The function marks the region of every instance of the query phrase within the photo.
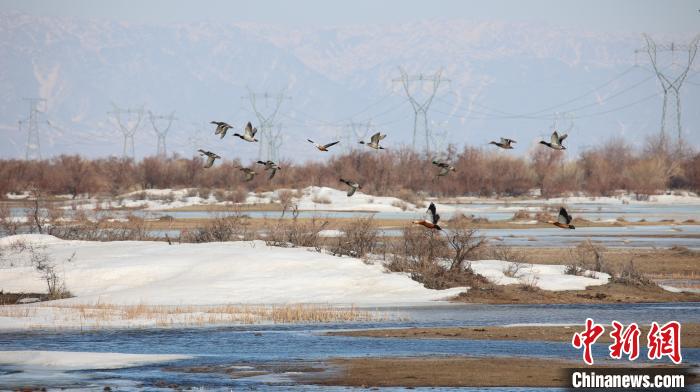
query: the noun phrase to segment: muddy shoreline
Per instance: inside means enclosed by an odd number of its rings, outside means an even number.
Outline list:
[[[499,340],[549,341],[556,342],[570,342],[574,333],[583,330],[583,325],[579,326],[475,326],[453,327],[427,328],[377,329],[349,331],[328,331],[325,335],[336,336],[369,337],[382,338],[439,339]],[[681,330],[681,348],[700,348],[700,323],[683,323]],[[609,333],[612,329],[611,325],[606,325],[606,333],[599,338],[597,342],[607,344],[612,342]],[[640,345],[644,345],[649,329],[649,325],[640,325],[641,332],[640,339]]]

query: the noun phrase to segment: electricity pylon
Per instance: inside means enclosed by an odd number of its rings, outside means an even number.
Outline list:
[[[166,116],[162,115],[156,115],[149,110],[149,118],[152,125],[153,129],[157,136],[157,156],[160,158],[167,158],[166,143],[166,137],[169,130],[172,125],[173,121],[176,119],[173,112]],[[167,125],[163,128],[158,128],[157,124],[158,120],[167,120]]]
[[[114,117],[124,137],[123,154],[124,157],[128,157],[135,158],[134,137],[135,132],[138,130],[144,115],[144,109],[143,107],[136,109],[120,109],[116,104],[112,103],[114,110],[108,113]],[[124,122],[122,120],[122,115],[127,115],[128,119]]]
[[[203,143],[204,139],[203,136],[203,132],[200,123],[192,123],[192,127],[194,128],[193,132],[189,135],[187,139],[187,143],[190,147],[192,152],[196,155],[197,150],[203,147]]]
[[[19,121],[19,130],[22,131],[23,125],[27,123],[26,130],[27,128],[27,140],[25,154],[25,160],[41,160],[40,137],[38,119],[38,114],[40,111],[38,107],[39,103],[46,102],[46,99],[36,98],[25,98],[25,101],[29,101],[29,114],[26,121]]]
[[[347,130],[340,135],[344,142],[343,144],[343,148],[347,153],[353,149],[357,146],[359,141],[364,140],[368,137],[368,134],[372,127],[372,120],[368,119],[366,122],[354,121],[355,120],[348,122],[345,126]]]
[[[267,92],[261,93],[255,93],[248,88],[249,94],[241,98],[249,100],[252,108],[255,113],[258,120],[258,131],[255,137],[259,140],[258,159],[263,159],[263,149],[266,149],[266,159],[270,160],[277,141],[275,141],[271,134],[274,126],[276,117],[284,100],[290,100],[291,97],[284,95],[284,90],[277,94],[271,94]],[[258,99],[264,99],[265,103],[263,108],[258,105]],[[278,129],[278,134],[281,134],[281,129]],[[261,111],[266,109],[266,114]],[[273,101],[272,105],[269,101]]]
[[[429,108],[443,81],[450,82],[450,80],[442,78],[442,70],[438,70],[435,74],[429,75],[425,75],[421,73],[417,75],[408,75],[405,70],[399,67],[401,77],[393,80],[393,82],[401,82],[408,99],[412,106],[414,111],[414,125],[412,143],[413,149],[416,149],[417,137],[419,122],[421,123],[425,134],[425,144],[426,152],[430,153],[430,133],[428,117]],[[417,99],[411,89],[411,83],[417,83],[422,91],[426,83],[431,90],[426,99],[421,100]]]
[[[644,33],[644,36],[647,46],[643,48],[636,50],[635,53],[646,52],[664,93],[663,100],[661,123],[661,134],[662,138],[666,138],[666,133],[676,127],[679,146],[681,145],[682,141],[681,106],[681,98],[680,91],[696,56],[700,35],[697,35],[688,45],[680,45],[673,42],[662,44],[656,44],[651,37]],[[678,65],[679,72],[675,75],[670,75],[670,70],[663,70],[664,65],[660,63],[658,54],[663,52],[671,54],[671,66]],[[676,64],[675,59],[676,52],[687,52],[687,62],[684,58],[683,64]],[[675,114],[668,114],[674,110]]]
[[[268,140],[268,144],[269,150],[268,159],[273,161],[279,163],[279,154],[280,148],[283,142],[283,138],[282,129],[283,125],[277,122],[276,127],[276,131],[271,129],[269,135]]]

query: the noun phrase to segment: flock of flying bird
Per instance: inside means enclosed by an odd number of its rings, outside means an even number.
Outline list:
[[[436,230],[443,230],[438,224],[440,216],[437,212],[435,204],[431,202],[427,211],[428,219],[413,221],[412,223]],[[543,140],[538,142],[554,150],[566,150],[563,141],[567,138],[567,134],[559,135],[557,131],[553,131],[549,143]],[[566,229],[576,229],[571,223],[572,218],[562,206],[560,210],[556,221],[549,221],[545,222]],[[431,161],[439,170],[435,178],[442,177],[456,171],[455,167],[446,162],[435,159]],[[255,137],[257,129],[248,121],[243,134],[236,133],[232,134],[247,142],[259,142]],[[369,142],[359,141],[359,143],[376,150],[386,149],[379,144],[387,136],[376,131],[371,137]],[[270,160],[260,161],[255,162],[264,166],[264,170],[269,172],[268,180],[272,179],[280,168],[277,163]],[[215,135],[219,135],[221,140],[225,137],[228,130],[235,128],[226,122],[210,121],[216,126]],[[200,154],[207,157],[207,161],[204,167],[209,168],[213,166],[216,159],[222,158],[214,152],[199,149]],[[489,143],[503,149],[513,149],[512,144],[517,143],[514,139],[500,137],[500,142],[493,141]],[[348,186],[347,196],[351,197],[361,185],[351,180],[341,178],[338,180]],[[306,140],[320,151],[327,152],[333,146],[339,143],[339,141],[323,144],[316,143],[310,139]],[[239,166],[238,168],[245,176],[245,181],[253,180],[257,172],[250,168]]]

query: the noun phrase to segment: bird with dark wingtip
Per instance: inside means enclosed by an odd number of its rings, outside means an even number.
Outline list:
[[[240,167],[239,165],[238,169],[244,173],[246,182],[253,180],[255,176],[257,173],[252,169],[244,167]]]
[[[436,210],[436,206],[431,202],[427,210],[429,220],[424,219],[420,220],[412,221],[413,224],[421,225],[429,229],[433,229],[439,231],[443,229],[438,225],[439,218],[440,220],[440,215],[438,215]]]
[[[547,221],[547,223],[551,224],[558,227],[565,229],[575,229],[575,226],[571,224],[573,217],[569,215],[564,207],[561,207],[556,221]]]
[[[264,170],[268,171],[269,169],[270,173],[268,179],[269,180],[271,180],[275,175],[277,170],[281,170],[281,168],[274,162],[270,160],[264,161],[260,161],[260,160],[256,162],[266,167],[265,168]]]
[[[234,127],[225,122],[212,121],[209,123],[217,125],[215,132],[215,135],[220,135],[220,138],[223,139],[229,129],[233,128]]]
[[[216,159],[222,158],[218,155],[210,151],[206,151],[202,149],[197,150],[199,151],[202,156],[208,156],[207,161],[205,165],[204,164],[204,168],[208,168],[212,167]]]
[[[437,178],[447,176],[451,171],[454,172],[457,170],[453,166],[446,162],[444,162],[434,159],[431,163],[441,169],[440,170],[436,176]]]
[[[330,147],[339,143],[339,141],[332,142],[324,145],[320,144],[317,143],[309,139],[306,140],[311,143],[320,151],[327,152],[329,147]]]
[[[380,146],[379,144],[381,140],[382,140],[386,137],[386,133],[382,135],[380,132],[378,132],[373,135],[372,135],[369,143],[368,143],[364,141],[360,141],[359,144],[363,144],[367,146],[376,150],[382,149],[386,149],[385,148]]]
[[[514,143],[518,143],[515,140],[501,137],[499,142],[492,141],[488,144],[493,144],[503,149],[513,149],[512,145],[510,144]]]
[[[560,136],[557,131],[554,131],[552,135],[551,134],[550,142],[540,141],[539,143],[556,150],[566,150],[566,147],[562,144],[565,139],[566,139],[568,135],[564,134]]]
[[[257,134],[257,129],[252,126],[251,122],[247,122],[243,135],[234,132],[234,136],[236,136],[240,138],[245,141],[252,142],[256,142],[258,141],[255,137],[256,132]]]
[[[361,186],[356,182],[349,180],[341,178],[340,177],[339,181],[349,186],[349,188],[347,192],[347,196],[350,197],[355,193],[357,189],[361,189]]]

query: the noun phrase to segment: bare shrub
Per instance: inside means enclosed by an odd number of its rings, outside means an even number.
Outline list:
[[[521,210],[523,209],[516,211],[511,219],[512,220],[529,220],[530,218],[530,213],[526,210]]]
[[[393,194],[397,197],[397,198],[412,204],[419,207],[423,204],[423,199],[414,191],[406,188],[402,188]]]
[[[236,203],[241,203],[245,202],[248,195],[248,193],[244,188],[238,187],[237,188],[233,190],[226,193],[224,197],[224,200],[229,202]]]
[[[292,206],[295,198],[294,193],[290,190],[280,190],[277,194],[280,205],[282,209],[282,218],[288,209],[289,210]]]
[[[100,241],[141,241],[154,239],[149,234],[145,219],[132,215],[127,216],[126,221],[115,221],[105,217],[94,220],[89,219],[84,215],[77,214],[72,222],[61,224],[52,225],[50,234],[62,239],[69,240]]]
[[[452,251],[451,257],[452,261],[449,269],[452,271],[463,269],[465,261],[477,254],[486,244],[486,238],[479,235],[477,230],[472,228],[468,222],[462,220],[452,223],[447,236],[447,242]]]
[[[23,241],[15,241],[8,247],[10,252],[17,256],[26,256],[26,261],[20,260],[12,260],[11,265],[18,263],[27,263],[34,269],[47,284],[48,299],[52,300],[72,297],[72,295],[67,288],[63,279],[59,273],[59,269],[54,259],[46,251],[46,246]],[[75,258],[75,252],[62,263],[72,263]]]
[[[224,190],[220,189],[217,189],[213,191],[213,195],[217,202],[218,201],[224,201],[226,197],[226,193]]]
[[[312,197],[312,202],[318,204],[330,204],[332,203],[331,199],[327,196],[317,196],[319,195]]]
[[[365,218],[359,218],[341,226],[342,235],[336,238],[336,243],[330,250],[337,255],[345,255],[360,258],[365,257],[368,253],[372,253],[377,246],[378,232],[375,226],[374,218],[372,216]]]
[[[655,285],[655,283],[641,271],[635,267],[633,260],[634,259],[630,259],[628,264],[622,266],[617,274],[614,274],[612,280],[614,283],[618,283],[626,285],[636,286],[640,286]]]
[[[513,278],[517,278],[521,277],[522,274],[521,270],[526,267],[524,263],[516,262],[507,262],[504,266],[502,273],[507,277]]]
[[[320,239],[320,233],[327,226],[328,222],[320,220],[315,217],[308,220],[300,220],[295,217],[291,220],[281,219],[277,220],[271,226],[267,225],[266,230],[267,234],[265,239],[267,246],[292,247],[312,247],[319,251],[321,250]]]
[[[402,211],[406,211],[408,208],[409,207],[407,203],[403,201],[398,200],[391,203],[393,204],[390,204],[394,207],[400,208]]]
[[[18,234],[23,224],[17,217],[12,216],[10,207],[5,204],[0,204],[0,232],[2,235],[9,236]]]
[[[585,270],[589,270],[599,272],[605,272],[607,269],[604,258],[604,254],[607,249],[602,245],[588,239],[581,242],[574,248],[569,250],[569,260],[566,266],[565,273],[573,275],[581,275]]]
[[[391,271],[409,273],[412,279],[422,283],[425,287],[435,289],[442,289],[459,286],[482,287],[491,285],[486,278],[473,272],[467,259],[474,244],[475,238],[466,232],[459,233],[449,239],[439,232],[416,227],[403,228],[402,236],[392,243],[389,261],[385,266]]]
[[[217,215],[212,219],[208,220],[205,226],[189,231],[182,235],[180,240],[183,242],[191,242],[195,243],[212,242],[240,241],[248,238],[248,224],[244,221],[248,218],[242,214],[240,210],[236,210],[233,215]]]
[[[540,289],[538,285],[539,281],[539,275],[535,274],[531,274],[531,275],[525,278],[521,279],[521,288],[525,291],[533,292],[535,291],[539,291]]]

